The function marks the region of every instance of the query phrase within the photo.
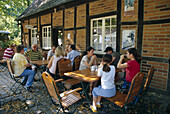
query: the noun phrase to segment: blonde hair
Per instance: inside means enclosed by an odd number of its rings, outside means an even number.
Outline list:
[[[63,56],[64,58],[64,52],[62,47],[60,46],[59,46],[55,49],[55,53],[56,57],[58,57]]]

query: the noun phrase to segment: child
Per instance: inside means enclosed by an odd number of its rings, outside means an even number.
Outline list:
[[[97,112],[97,107],[100,108],[101,106],[100,104],[101,96],[106,97],[113,97],[116,93],[116,89],[114,81],[115,75],[115,69],[114,65],[110,65],[112,61],[112,56],[109,54],[105,54],[103,57],[102,62],[99,67],[98,72],[98,76],[101,76],[101,86],[95,87],[92,92],[93,96],[93,105],[91,106],[90,107],[93,112]]]
[[[122,87],[124,90],[127,86],[128,83],[130,88],[131,82],[132,80],[135,75],[139,72],[140,72],[140,65],[137,61],[137,50],[134,48],[129,48],[127,51],[127,58],[130,59],[128,62],[122,64],[123,58],[124,60],[124,55],[121,55],[120,59],[118,63],[117,68],[125,69],[126,73],[125,81],[122,85]]]

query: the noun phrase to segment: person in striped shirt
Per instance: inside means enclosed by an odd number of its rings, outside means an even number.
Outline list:
[[[42,54],[38,49],[38,48],[37,44],[33,44],[32,46],[32,50],[29,50],[25,51],[24,55],[28,58],[26,59],[33,61],[42,60],[43,57]]]
[[[13,57],[14,53],[13,46],[11,45],[9,45],[9,49],[8,47],[4,52],[3,59],[7,59],[7,58],[11,59]]]
[[[43,58],[42,54],[38,49],[38,48],[37,44],[33,44],[32,47],[32,49],[30,50],[25,51],[24,54],[26,57],[28,61],[36,61],[44,59]],[[37,73],[37,67],[41,69],[42,67],[43,71],[47,68],[43,65],[41,66],[37,66],[36,64],[32,64],[33,67],[34,65],[34,69],[32,69],[36,72],[34,73]],[[34,81],[38,81],[39,79],[35,77],[34,80]]]

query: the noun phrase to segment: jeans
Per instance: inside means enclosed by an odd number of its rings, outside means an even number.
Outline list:
[[[125,89],[126,89],[127,85],[129,85],[128,90],[130,88],[131,84],[131,82],[127,82],[125,78],[123,85],[122,83],[122,88]]]
[[[21,83],[26,82],[26,85],[24,86],[28,87],[32,86],[34,80],[35,74],[36,73],[32,70],[25,69],[20,76],[21,77],[25,76],[24,77],[22,81],[23,82]]]

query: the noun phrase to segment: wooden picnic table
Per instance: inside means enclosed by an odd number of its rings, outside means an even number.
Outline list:
[[[30,63],[40,66],[43,65],[47,65],[49,61],[47,60],[40,60],[36,61],[30,61]]]

